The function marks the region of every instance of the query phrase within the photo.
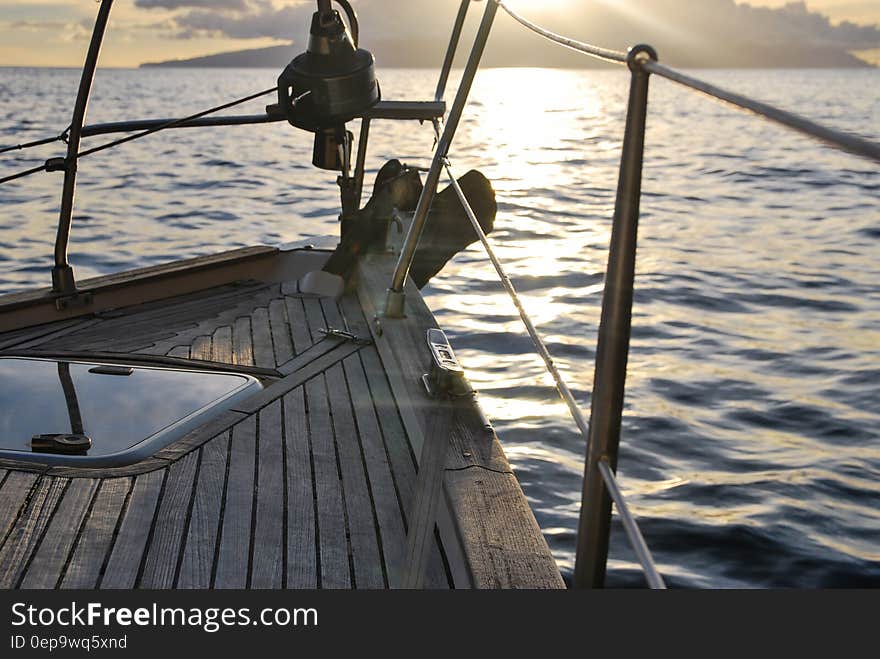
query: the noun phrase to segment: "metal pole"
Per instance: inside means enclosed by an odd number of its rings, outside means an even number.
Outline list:
[[[57,368],[59,377],[64,394],[68,410],[72,434],[79,435],[84,435],[84,427],[75,387],[70,371],[70,364],[67,362],[57,362]]]
[[[370,124],[370,119],[364,116],[361,121],[360,133],[358,143],[358,150],[354,176],[354,194],[358,209],[362,199],[363,186],[365,171],[365,163],[369,138]]]
[[[489,36],[498,6],[494,1],[489,1],[487,5],[459,87],[443,133],[438,142],[429,172],[395,270],[385,303],[384,316],[391,318],[403,318],[405,298],[403,291],[406,280],[434,198],[443,167],[469,95],[470,90]]]
[[[214,117],[206,117],[175,123],[176,119],[166,118],[112,122],[84,126],[81,135],[82,139],[100,135],[127,132],[134,132],[148,130],[161,127],[174,128],[196,128],[265,124],[286,121],[286,117],[282,115],[277,116],[264,114],[262,115],[238,115]]]
[[[642,67],[643,60],[657,60],[656,52],[649,46],[640,45],[629,50],[628,63],[632,73],[628,110],[622,154],[598,340],[587,454],[585,467],[574,583],[579,588],[600,587],[604,585],[611,517],[611,500],[599,468],[600,461],[605,460],[616,470],[630,337],[637,237],[649,80],[649,74]]]
[[[445,93],[445,89],[454,59],[471,0],[462,0],[454,25],[440,75],[435,95],[435,100],[439,101],[443,100]]]
[[[76,292],[76,285],[73,271],[68,262],[68,248],[76,184],[77,160],[84,123],[98,59],[113,0],[102,0],[96,20],[80,83],[70,129],[59,222],[55,246],[55,265],[52,270],[53,292],[62,295],[71,295]]]

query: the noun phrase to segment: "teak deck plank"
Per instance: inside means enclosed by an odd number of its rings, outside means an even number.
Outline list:
[[[180,345],[173,348],[165,354],[168,356],[179,358],[188,359],[190,358],[190,346],[186,345]]]
[[[30,559],[51,519],[56,507],[68,484],[68,478],[44,478],[40,479],[25,509],[19,517],[8,535],[0,552],[0,589],[10,589],[16,587]]]
[[[304,307],[302,298],[287,296],[285,302],[295,354],[298,355],[307,350],[313,344],[311,336],[306,320]]]
[[[0,487],[0,500],[3,504],[0,508],[0,550],[4,549],[4,541],[28,502],[28,497],[39,477],[36,473],[3,470],[6,475]]]
[[[167,589],[173,587],[189,514],[194,482],[197,473],[199,453],[195,450],[173,464],[169,468],[143,571],[139,586],[148,589]]]
[[[363,360],[375,350],[368,346],[343,361],[342,368],[336,366],[326,371],[329,390],[341,392],[337,399],[331,396],[331,403],[344,408],[345,414],[334,413],[334,424],[339,418],[348,422],[353,412],[356,428],[337,430],[337,434],[350,434],[358,439],[359,447],[348,443],[340,444],[340,457],[349,467],[350,474],[345,484],[346,501],[349,501],[349,483],[355,487],[358,500],[370,499],[375,529],[362,529],[363,545],[354,555],[373,555],[378,550],[384,568],[383,581],[386,586],[395,586],[401,570],[400,564],[405,541],[404,505],[399,497],[397,480],[410,483],[415,477],[414,467],[402,430],[399,436],[398,466],[403,474],[395,474],[378,420],[382,414],[377,409],[363,369]],[[369,337],[369,331],[358,307],[357,323],[350,324],[335,301],[322,299],[320,304],[325,326],[351,331],[358,336]],[[438,553],[435,547],[431,575],[432,584],[439,587],[447,585]],[[304,300],[310,328],[321,328],[317,304],[312,300]],[[372,570],[360,577],[367,587],[378,587],[379,574],[375,563],[371,562]],[[358,303],[352,296],[342,298],[341,304],[349,309],[349,315],[357,316],[350,305]],[[392,404],[383,410],[393,419],[398,413],[389,393],[387,401]],[[361,511],[349,509],[349,519],[356,518],[361,525],[366,515]],[[407,502],[412,488],[406,487]],[[378,547],[373,544],[374,538],[378,543]]]
[[[233,353],[232,330],[231,326],[226,325],[217,328],[213,334],[212,339],[212,360],[221,363],[233,364]]]
[[[87,520],[73,553],[71,560],[65,571],[60,587],[64,589],[93,589],[97,587],[100,577],[100,571],[109,550],[112,545],[113,537],[126,497],[132,485],[132,479],[128,478],[103,479]]]
[[[555,563],[549,557],[547,550],[536,539],[541,537],[539,528],[516,479],[512,474],[479,469],[447,472],[448,494],[451,506],[458,520],[464,546],[471,569],[475,588],[487,589],[532,588],[563,588],[564,584]],[[527,519],[529,523],[499,523],[496,512],[500,509],[518,521]]]
[[[209,336],[199,336],[194,339],[191,345],[191,358],[197,360],[202,360],[207,361],[212,359],[212,338]]]
[[[254,360],[251,327],[251,320],[249,316],[243,316],[236,319],[233,328],[233,363],[241,365],[254,365]]]
[[[103,322],[103,320],[92,318],[66,320],[17,331],[5,333],[0,341],[0,350],[17,350],[31,348],[45,344],[70,334]]]
[[[316,540],[316,508],[309,434],[309,424],[305,407],[304,389],[300,387],[286,394],[283,400],[285,431],[287,505],[287,588],[316,588],[318,581],[318,570]]]
[[[234,410],[247,414],[252,414],[268,404],[279,398],[284,394],[300,386],[305,382],[323,373],[326,369],[350,355],[359,351],[363,347],[353,342],[341,342],[331,341],[333,349],[321,354],[319,358],[309,361],[305,365],[275,382],[263,391],[240,403],[235,405]]]
[[[360,357],[355,355],[344,360],[343,365],[351,393],[351,399],[360,437],[368,477],[371,489],[382,546],[386,575],[391,586],[396,585],[395,579],[401,569],[401,562],[406,535],[401,507],[379,423],[363,369]]]
[[[136,477],[107,565],[99,586],[105,589],[131,589],[135,586],[157,511],[157,507],[165,475],[165,470],[158,470]]]
[[[199,336],[212,335],[218,327],[231,326],[238,317],[251,313],[255,307],[266,304],[277,294],[277,286],[263,286],[244,295],[240,293],[228,301],[224,300],[214,308],[205,310],[197,320],[195,324],[185,328],[176,327],[174,336],[154,343],[147,351],[161,355],[177,345],[190,344]]]
[[[360,440],[353,416],[350,398],[342,367],[338,364],[328,369],[325,376],[328,389],[338,462],[342,479],[342,488],[351,548],[354,582],[354,586],[360,589],[377,589],[385,586],[378,540],[376,534],[376,523],[373,498],[366,479],[365,469],[361,456]]]
[[[121,310],[104,311],[98,319],[84,322],[68,331],[58,332],[51,346],[58,349],[92,346],[114,346],[119,352],[152,351],[158,348],[161,355],[161,344],[173,341],[175,336],[181,335],[228,312],[230,308],[243,308],[248,311],[274,288],[261,284],[244,287],[232,286],[220,287],[196,296],[190,295],[170,299],[158,304],[154,302]]]
[[[285,491],[283,454],[282,405],[280,399],[259,411],[259,448],[253,545],[255,549],[252,563],[250,587],[256,589],[280,589],[283,584],[285,541],[284,535],[285,517]]]
[[[253,347],[253,358],[255,365],[270,368],[275,367],[276,363],[272,340],[272,331],[271,329],[268,308],[264,307],[254,309],[251,318]]]
[[[325,588],[351,588],[351,580],[345,511],[329,405],[327,387],[322,374],[305,383],[307,411],[310,425],[310,438],[316,487],[319,555],[320,585]]]
[[[415,458],[410,447],[394,395],[378,354],[374,348],[361,351],[361,361],[368,384],[371,398],[385,442],[385,446],[391,468],[396,478],[404,519],[407,511],[406,504],[412,500],[416,473]],[[356,301],[349,298],[343,298],[343,309],[346,313],[346,319],[351,329],[369,331]]]
[[[402,561],[405,549],[405,535],[409,526],[408,519],[414,496],[417,475],[414,457],[385,373],[376,350],[371,348],[361,352],[362,361],[368,380],[390,463],[394,474],[403,512],[404,538],[399,545],[400,559]],[[432,551],[426,578],[426,586],[430,588],[448,588],[450,583],[444,568],[440,549],[435,541]],[[397,577],[401,577],[402,565],[394,572]]]
[[[62,321],[29,327],[5,332],[0,339],[0,350],[6,350],[30,341],[34,341],[41,342],[47,340],[45,337],[50,337],[57,332],[64,332],[75,331],[78,325],[83,322],[81,319],[71,319],[73,320]]]
[[[421,589],[425,587],[438,518],[439,504],[443,497],[443,482],[445,461],[448,448],[447,438],[455,415],[453,404],[443,401],[433,409],[427,423],[433,436],[423,443],[415,489],[415,496],[409,507],[409,525],[406,543],[406,549],[401,587],[409,589]]]
[[[335,338],[324,338],[286,362],[280,363],[277,369],[282,375],[290,375],[304,368],[338,347],[343,342],[339,339]]]
[[[408,518],[414,497],[417,474],[415,461],[390,385],[375,348],[370,347],[360,352],[361,361],[366,375],[377,417],[385,444],[385,448],[398,491],[404,527],[402,541],[394,547],[400,552],[399,558],[402,562],[405,547],[405,538],[408,527]],[[432,548],[426,579],[426,586],[430,588],[448,588],[450,583],[444,568],[440,549],[436,542]],[[399,578],[402,573],[402,564],[392,573]],[[395,586],[400,582],[392,582],[391,586]]]
[[[272,335],[272,341],[274,348],[274,356],[276,364],[283,364],[290,360],[294,357],[294,352],[284,299],[273,299],[269,306],[269,318]]]
[[[251,416],[234,426],[232,431],[228,472],[225,494],[225,505],[221,528],[220,543],[216,565],[214,588],[245,588],[248,584],[251,543],[251,531],[254,497],[254,481],[256,450],[256,418]]]
[[[220,526],[229,446],[229,433],[227,432],[208,442],[200,449],[202,453],[198,479],[195,491],[192,512],[176,587],[184,589],[203,589],[211,587],[216,545]]]
[[[63,575],[63,569],[72,550],[79,530],[84,521],[94,495],[99,483],[98,479],[71,479],[53,515],[44,535],[31,560],[19,586],[24,589],[46,589],[55,588]]]
[[[311,339],[312,344],[316,344],[324,338],[324,334],[320,330],[325,329],[327,325],[320,299],[314,298],[302,298],[302,302],[304,310],[304,315],[306,323]]]

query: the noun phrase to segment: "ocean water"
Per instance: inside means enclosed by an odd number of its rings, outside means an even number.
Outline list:
[[[619,474],[634,513],[669,585],[690,588],[880,586],[880,173],[876,164],[842,154],[656,79],[651,92],[633,329]],[[479,73],[451,157],[460,174],[477,167],[492,180],[500,204],[492,240],[578,400],[587,411],[628,84],[626,72],[492,69]],[[167,132],[82,160],[70,255],[80,278],[256,243],[276,244],[337,233],[338,198],[333,175],[310,167],[311,137],[284,125]],[[466,367],[566,578],[573,569],[584,447],[481,248],[473,246],[457,257],[424,291]],[[98,73],[89,122],[185,115],[274,85],[277,71],[218,70],[106,70]],[[846,130],[880,140],[880,70],[824,71],[709,71],[698,75]],[[41,174],[0,188],[0,293],[48,284],[62,175]],[[79,75],[75,70],[0,69],[0,144],[13,144],[59,132],[67,125]],[[414,165],[428,165],[434,139],[430,127],[381,121],[372,126],[368,181],[385,160],[395,157]],[[432,71],[380,71],[385,99],[429,99],[436,79]],[[638,586],[644,583],[620,526],[615,520],[609,565],[609,586]],[[0,177],[62,153],[60,145],[0,156]],[[241,111],[261,111],[260,101]]]

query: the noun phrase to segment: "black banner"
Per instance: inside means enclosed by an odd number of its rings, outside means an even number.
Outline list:
[[[859,637],[870,638],[877,595],[871,591],[667,591],[473,592],[189,591],[0,591],[1,657],[14,657],[34,652],[61,657],[73,653],[142,655],[196,648],[202,651],[257,653],[259,657],[275,656],[277,649],[335,652],[339,651],[413,653],[447,651],[470,656],[477,648],[521,652],[534,650],[541,656],[576,647],[585,654],[600,650],[680,651],[686,649],[759,651],[769,640],[784,641],[786,650],[855,647]]]

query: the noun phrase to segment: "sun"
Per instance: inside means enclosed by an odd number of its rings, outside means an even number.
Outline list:
[[[572,7],[578,4],[579,0],[504,0],[505,5],[515,11],[533,15],[550,13]]]

